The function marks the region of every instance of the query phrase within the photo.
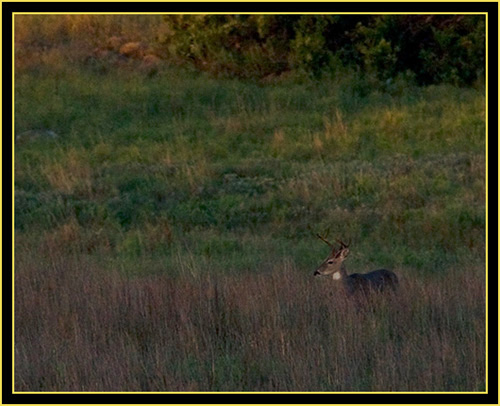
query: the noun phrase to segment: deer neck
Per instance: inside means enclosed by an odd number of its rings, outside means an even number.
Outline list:
[[[338,271],[337,271],[332,274],[332,278],[335,280],[347,281],[347,272],[344,263],[342,263]]]

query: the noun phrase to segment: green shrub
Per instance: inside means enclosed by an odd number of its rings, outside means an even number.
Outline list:
[[[396,74],[411,71],[416,75],[416,79],[419,84],[425,84],[446,82],[458,85],[470,84],[485,75],[485,16],[448,16],[444,15],[398,16],[387,15],[374,18],[366,25],[358,24],[352,35],[358,53],[359,61],[369,71],[373,71],[382,79],[394,78]]]
[[[288,16],[270,15],[196,15],[164,16],[166,29],[162,38],[164,49],[170,58],[176,58],[183,63],[190,60],[197,68],[219,74],[225,74],[242,77],[262,77],[281,74],[285,71],[297,70],[316,77],[323,73],[345,67],[361,68],[364,73],[373,74],[380,80],[396,79],[398,75],[413,77],[420,84],[448,82],[459,85],[471,84],[485,75],[485,17],[478,15],[422,15],[342,16],[292,15]]]

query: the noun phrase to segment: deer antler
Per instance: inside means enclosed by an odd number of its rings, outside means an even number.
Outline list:
[[[350,239],[348,244],[347,244],[342,241],[338,239],[335,240],[341,245],[341,248],[348,248],[351,242]]]
[[[333,244],[332,244],[319,234],[316,234],[317,237],[320,238],[320,239],[331,247],[333,248]]]

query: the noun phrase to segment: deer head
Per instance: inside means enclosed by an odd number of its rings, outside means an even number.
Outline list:
[[[330,254],[324,262],[315,270],[314,275],[317,276],[323,276],[332,275],[332,279],[341,279],[344,275],[346,273],[344,268],[342,266],[343,261],[345,260],[349,253],[349,244],[346,244],[340,240],[335,240],[340,244],[340,248],[336,249],[336,247],[324,238],[318,234],[317,236],[323,241],[329,245],[332,249]]]

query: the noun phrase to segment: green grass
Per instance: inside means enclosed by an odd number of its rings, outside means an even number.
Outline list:
[[[291,79],[267,85],[213,77],[168,66],[154,76],[142,75],[132,64],[104,74],[83,63],[72,64],[57,52],[48,63],[16,71],[15,108],[16,135],[34,129],[54,130],[58,138],[21,139],[15,146],[16,336],[16,390],[212,390],[309,390],[342,391],[399,390],[476,391],[484,388],[485,160],[485,90],[443,85],[419,88],[401,82],[394,88],[368,86],[367,81],[352,74],[314,82]],[[327,254],[327,248],[314,236],[317,232],[352,241],[348,270],[361,273],[378,267],[390,267],[403,279],[406,292],[391,303],[381,298],[373,312],[356,312],[329,281],[312,280],[312,272]]]

